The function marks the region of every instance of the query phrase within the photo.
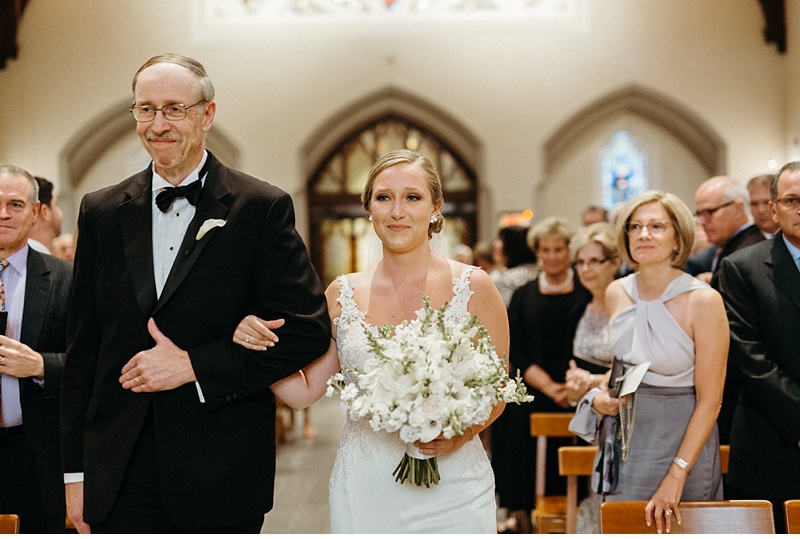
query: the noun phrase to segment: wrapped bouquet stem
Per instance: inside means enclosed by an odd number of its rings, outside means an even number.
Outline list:
[[[338,394],[352,420],[367,419],[374,431],[398,432],[407,449],[393,474],[397,482],[429,487],[439,482],[438,462],[435,457],[425,458],[413,444],[418,441],[428,442],[440,436],[448,439],[461,434],[471,426],[485,423],[498,402],[518,403],[531,401],[519,374],[513,380],[507,375],[505,359],[498,356],[486,330],[474,316],[461,319],[447,315],[447,303],[438,309],[433,309],[428,298],[423,294],[424,308],[416,312],[417,318],[395,326],[363,327],[368,343],[367,359],[362,370],[352,373],[356,381],[347,382],[343,373],[336,374],[329,380],[328,396]]]
[[[438,467],[438,462],[435,456],[423,456],[414,443],[406,443],[405,448],[405,452],[400,462],[392,474],[397,482],[404,483],[407,479],[410,483],[420,486],[424,485],[429,489],[431,484],[438,484],[440,479]]]

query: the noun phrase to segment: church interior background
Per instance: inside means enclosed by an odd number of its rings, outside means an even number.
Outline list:
[[[295,200],[298,227],[326,284],[338,274],[362,268],[368,259],[368,224],[358,198],[373,161],[385,151],[406,147],[430,156],[441,172],[445,189],[448,246],[492,240],[502,216],[530,209],[536,220],[558,214],[578,225],[581,209],[592,203],[608,208],[642,190],[657,189],[675,193],[692,207],[695,187],[714,174],[727,174],[743,181],[800,157],[800,81],[798,3],[767,0],[335,0],[191,0],[115,2],[100,0],[1,0],[3,38],[0,79],[0,162],[16,164],[53,181],[65,215],[64,232],[73,232],[82,195],[118,181],[148,165],[129,113],[132,75],[147,58],[168,51],[196,57],[204,64],[217,88],[218,113],[207,145],[223,162],[287,190]]]

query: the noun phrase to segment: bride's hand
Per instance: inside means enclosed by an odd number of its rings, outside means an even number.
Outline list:
[[[274,346],[279,340],[277,336],[272,330],[282,327],[285,323],[285,319],[269,320],[269,321],[261,319],[253,315],[249,315],[242,320],[234,331],[233,342],[249,349],[262,351]]]
[[[464,434],[454,436],[448,439],[441,434],[435,439],[427,443],[415,442],[415,445],[424,456],[439,456],[448,455],[454,452],[466,443],[473,437],[472,431],[469,427]]]

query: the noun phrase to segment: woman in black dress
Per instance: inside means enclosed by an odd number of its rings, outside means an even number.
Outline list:
[[[533,403],[505,408],[502,435],[505,441],[506,451],[499,455],[492,454],[500,506],[507,508],[517,521],[517,531],[524,533],[531,531],[530,514],[535,505],[535,440],[531,436],[529,415],[534,412],[561,412],[570,410],[565,382],[565,374],[569,367],[571,345],[576,324],[575,313],[582,313],[592,295],[581,285],[570,264],[569,243],[574,231],[565,219],[551,217],[532,227],[528,235],[529,244],[536,254],[541,268],[538,278],[522,286],[513,294],[509,307],[511,372],[522,371],[525,382],[535,397]],[[548,445],[546,484],[546,495],[564,495],[566,491],[566,480],[558,475],[557,447],[571,442],[570,438],[549,440]]]

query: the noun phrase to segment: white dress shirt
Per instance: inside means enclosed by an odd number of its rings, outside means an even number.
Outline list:
[[[153,163],[152,190],[152,238],[154,273],[157,297],[160,297],[167,279],[174,263],[186,232],[196,212],[196,208],[185,198],[176,198],[170,207],[166,212],[162,212],[156,204],[156,196],[165,188],[185,186],[199,179],[204,187],[206,177],[198,178],[199,173],[208,158],[209,153],[205,152],[199,166],[193,171],[177,186],[173,186],[157,173]],[[205,402],[199,382],[195,382],[196,387],[200,401]]]
[[[46,245],[42,243],[37,240],[30,238],[28,238],[28,243],[30,247],[39,252],[47,254],[52,255],[51,251]]]

